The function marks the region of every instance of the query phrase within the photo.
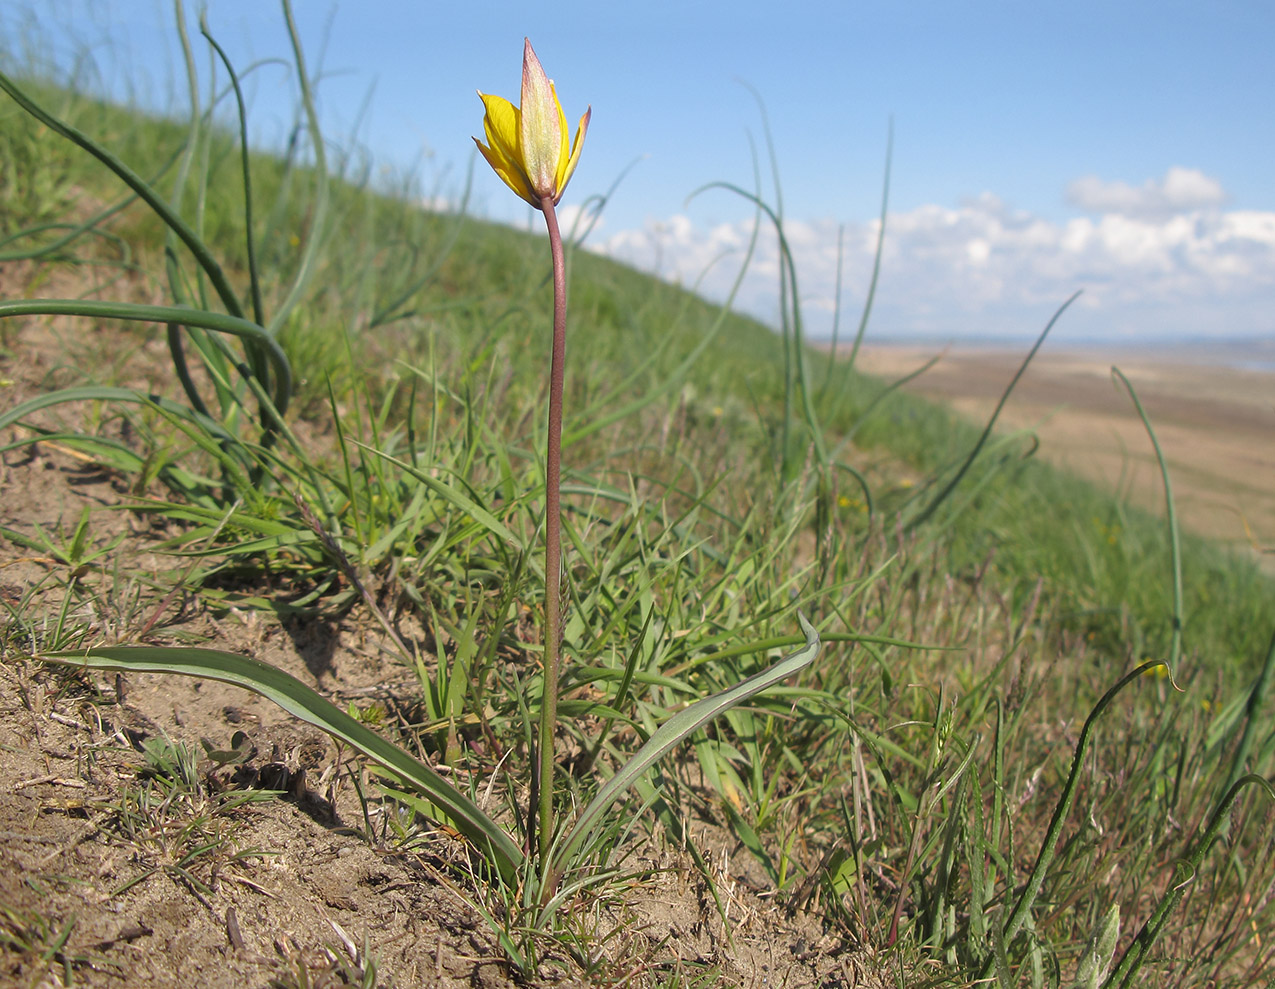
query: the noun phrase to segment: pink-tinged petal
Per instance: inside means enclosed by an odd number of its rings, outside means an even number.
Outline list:
[[[529,40],[525,40],[520,110],[520,149],[523,167],[531,187],[542,196],[555,196],[558,165],[563,140],[556,97],[552,86],[533,50]]]
[[[571,152],[562,177],[558,192],[559,198],[574,172],[580,156],[591,115],[591,105],[580,120],[572,146]]]

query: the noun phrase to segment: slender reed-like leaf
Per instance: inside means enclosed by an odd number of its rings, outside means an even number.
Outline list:
[[[293,59],[311,148],[314,158],[315,191],[309,222],[309,233],[302,248],[301,259],[285,296],[275,309],[266,328],[271,337],[275,336],[295,309],[318,265],[320,251],[326,240],[328,217],[330,206],[329,181],[325,144],[318,121],[312,88],[289,0],[282,0],[282,8],[293,53]]]
[[[244,219],[246,255],[254,320],[261,325],[265,325],[264,307],[262,298],[260,273],[257,260],[253,204],[253,188],[250,164],[250,147],[247,128],[247,111],[239,78],[228,56],[212,35],[207,24],[207,9],[200,11],[200,32],[218,56],[229,76],[236,100],[240,145],[240,157],[244,198]]]
[[[1261,669],[1250,690],[1245,704],[1244,723],[1239,742],[1233,755],[1226,785],[1223,790],[1229,790],[1241,778],[1252,749],[1254,732],[1262,725],[1261,714],[1270,682],[1275,673],[1275,633],[1273,633]]]
[[[77,129],[48,113],[32,99],[9,77],[0,72],[0,88],[6,92],[25,110],[42,123],[94,156],[115,174],[173,230],[191,252],[214,286],[222,303],[230,314],[241,318],[245,315],[234,291],[220,266],[206,246],[191,227],[156,193],[155,189],[121,160]]]
[[[27,315],[64,315],[103,319],[114,319],[194,326],[236,336],[263,350],[272,365],[274,381],[272,400],[275,413],[280,417],[286,412],[292,389],[292,376],[289,362],[284,352],[264,328],[239,316],[177,306],[161,306],[101,301],[39,299],[0,302],[0,318]]]

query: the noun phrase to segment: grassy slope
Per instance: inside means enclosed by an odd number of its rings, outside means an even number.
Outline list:
[[[795,423],[796,470],[780,476],[784,349],[773,333],[664,284],[580,251],[573,258],[566,462],[573,503],[575,613],[567,640],[598,665],[621,666],[648,613],[658,614],[656,662],[699,694],[753,670],[746,659],[703,662],[720,645],[791,632],[793,601],[837,631],[865,632],[959,650],[939,653],[868,643],[830,643],[821,670],[802,685],[814,694],[790,723],[785,700],[732,716],[693,749],[703,779],[680,795],[732,827],[783,891],[881,945],[903,911],[903,943],[957,972],[976,976],[1028,870],[1062,788],[1080,719],[1132,662],[1169,653],[1171,585],[1164,525],[1028,457],[1024,438],[994,442],[928,525],[907,527],[976,441],[979,427],[807,354],[814,382],[832,381],[817,410],[829,446],[868,480],[874,509],[847,472],[814,468],[802,424]],[[375,447],[411,452],[475,493],[531,541],[534,501],[549,306],[548,264],[541,240],[469,219],[423,215],[396,200],[337,185],[316,276],[279,331],[300,380],[294,421],[329,439],[333,420]],[[1129,928],[1168,881],[1184,823],[1203,819],[1229,770],[1245,693],[1275,625],[1272,586],[1252,568],[1199,541],[1184,539],[1186,696],[1160,682],[1122,697],[1095,743],[1081,796],[1090,825],[1071,826],[1050,872],[1033,942],[1018,941],[1004,964],[1076,966],[1081,942],[1113,902],[1122,904]],[[514,560],[484,537],[451,542],[446,524],[394,536],[390,518],[411,502],[412,488],[356,454],[355,479],[336,485],[357,507],[325,517],[368,573],[461,623],[471,598],[431,576],[436,570],[485,588],[503,588]],[[7,103],[0,112],[6,162],[39,161],[15,170],[1,194],[7,232],[116,198],[120,186],[82,153],[35,129]],[[281,300],[316,218],[313,172],[261,156],[254,160],[260,260],[268,312]],[[1201,961],[1173,976],[1190,985],[1217,964],[1235,980],[1251,961],[1229,921],[1206,920],[1209,900],[1259,896],[1270,871],[1241,872],[1260,844],[1254,819],[1233,852],[1212,864],[1186,908],[1209,932],[1197,943],[1178,931],[1173,950]],[[230,142],[218,132],[209,141],[207,196],[184,203],[239,286],[246,287],[242,195]],[[43,91],[144,176],[157,175],[186,133],[184,127]],[[166,295],[157,222],[135,207],[112,223],[152,290]],[[322,554],[278,550],[236,556],[240,582],[272,560],[303,585],[319,583]],[[485,686],[465,703],[491,702],[516,736],[517,708],[498,668],[470,670]],[[658,719],[677,701],[655,686],[629,701],[638,720]],[[341,454],[320,437],[306,455],[340,480]],[[80,244],[71,254],[124,264],[122,247]],[[288,513],[288,500],[265,492],[248,512]],[[536,607],[535,562],[514,595]],[[449,544],[426,568],[414,539]],[[1246,922],[1268,938],[1272,919],[1265,902]],[[502,635],[500,615],[478,608],[476,620]],[[717,334],[692,365],[685,361],[711,331]],[[1250,765],[1270,773],[1269,745]],[[190,266],[177,282],[199,297]]]
[[[463,342],[470,359],[488,345],[519,349],[543,338],[548,271],[539,239],[468,219],[457,230],[451,218],[400,217],[401,201],[363,196],[357,187],[337,189],[335,211],[357,223],[356,236],[377,247],[348,266],[345,257],[332,257],[331,268],[353,273],[318,294],[320,328],[307,321],[303,333],[376,330],[359,324],[379,317],[421,273],[439,263],[436,278],[391,314],[410,313]],[[998,566],[1011,580],[1044,577],[1079,608],[1109,611],[1117,600],[1147,652],[1164,651],[1168,605],[1163,524],[1037,461],[1026,461],[971,501],[953,538],[954,567],[976,566],[995,546]],[[575,419],[585,420],[600,383],[627,378],[639,364],[647,365],[627,393],[640,396],[664,382],[718,318],[714,306],[615,263],[580,251],[574,260],[572,354]],[[936,476],[975,443],[980,428],[918,398],[896,393],[877,405],[883,383],[837,369],[820,418],[832,437],[854,430],[859,446],[885,451],[924,476]],[[690,371],[682,387],[705,409],[731,408],[733,427],[752,433],[753,444],[773,420],[782,397],[782,349],[774,334],[750,318],[733,316]],[[1270,583],[1200,540],[1186,539],[1187,619],[1196,649],[1252,662],[1266,644],[1262,607],[1271,599]],[[43,131],[36,145],[40,166],[11,150],[33,146],[25,133],[4,157],[12,176],[6,185],[5,226],[10,231],[53,218],[72,184],[110,202],[121,186],[55,136]],[[165,120],[144,120],[126,109],[94,103],[77,115],[93,122],[93,134],[146,177],[159,174],[183,139],[185,127]],[[258,202],[276,205],[263,216],[264,267],[286,267],[290,235],[305,235],[306,217],[297,213],[308,173],[279,169],[263,158],[255,179]],[[244,270],[242,189],[238,182],[215,182],[204,206],[205,235],[229,270]],[[291,349],[304,381],[340,371],[347,357],[344,341],[327,341],[326,356],[315,341],[297,339]],[[161,229],[151,216],[134,211],[137,223],[115,228],[140,251]],[[542,369],[530,349],[513,385],[537,389]],[[227,179],[236,163],[228,144],[209,153]],[[817,384],[829,376],[822,353],[807,355]],[[6,123],[25,132],[30,126],[15,106]],[[1115,525],[1122,536],[1113,553],[1100,549]],[[747,448],[751,457],[775,452],[771,446]],[[353,159],[344,166],[354,174],[361,170]],[[645,359],[659,349],[659,361]]]

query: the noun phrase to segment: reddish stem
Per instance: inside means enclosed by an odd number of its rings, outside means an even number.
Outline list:
[[[540,862],[547,873],[553,829],[553,790],[555,763],[554,739],[560,670],[562,558],[560,488],[565,351],[566,347],[566,279],[564,250],[552,198],[546,196],[541,202],[549,237],[553,263],[554,307],[546,463],[546,516],[544,666],[541,713],[539,729],[538,818]]]

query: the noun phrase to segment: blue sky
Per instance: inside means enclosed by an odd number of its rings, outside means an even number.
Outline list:
[[[831,327],[839,234],[844,245],[843,323],[855,324],[871,264],[888,126],[893,117],[895,140],[886,252],[870,336],[877,339],[1029,338],[1073,290],[1086,292],[1058,329],[1056,340],[1275,337],[1275,77],[1275,5],[1256,3],[805,2],[487,3],[448,4],[399,0],[296,0],[295,14],[312,72],[321,69],[320,109],[333,141],[357,140],[387,166],[416,170],[425,191],[454,201],[473,158],[471,135],[482,132],[477,88],[517,100],[522,39],[529,35],[573,122],[591,104],[593,117],[582,161],[563,204],[566,211],[607,188],[631,164],[587,246],[690,284],[724,253],[702,282],[708,295],[723,294],[753,219],[748,204],[721,191],[685,200],[700,185],[719,180],[753,186],[750,140],[762,144],[762,117],[753,90],[763,98],[774,137],[787,219],[809,325],[816,334]],[[180,105],[171,4],[150,0],[45,0],[39,22],[64,29],[50,45],[66,59],[78,44],[90,43],[107,89],[139,93],[163,106]],[[279,6],[260,0],[211,0],[207,11],[213,32],[239,65],[288,52]],[[283,68],[266,67],[249,84],[254,139],[277,143],[288,128],[295,89]],[[538,220],[479,162],[474,174],[473,212],[521,226]],[[777,296],[773,238],[764,238],[739,304],[765,319],[774,317]],[[22,20],[12,5],[0,22],[11,47]]]

